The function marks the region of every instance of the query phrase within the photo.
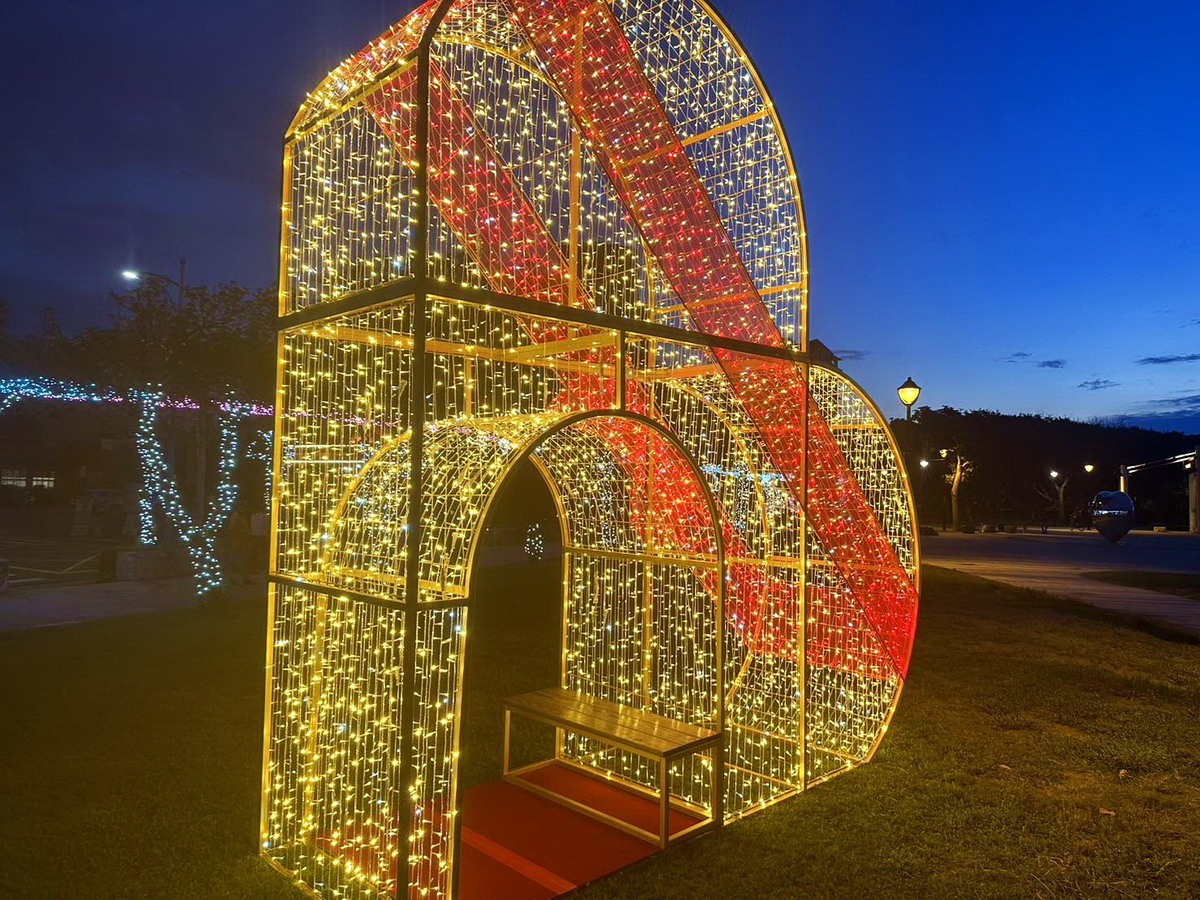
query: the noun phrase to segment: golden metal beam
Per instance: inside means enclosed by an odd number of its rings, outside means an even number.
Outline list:
[[[582,556],[598,557],[607,559],[635,561],[663,565],[674,565],[719,570],[720,565],[715,557],[696,556],[685,554],[677,555],[661,553],[642,553],[565,545],[562,552]]]
[[[728,132],[743,126],[770,117],[770,111],[765,108],[757,112],[747,115],[733,121],[720,125],[698,134],[682,139],[681,142],[685,147]]]
[[[523,345],[510,348],[492,348],[479,345],[428,338],[425,343],[427,352],[476,359],[484,359],[521,365],[592,374],[613,374],[615,365],[558,359],[555,354],[607,346],[616,347],[617,335],[605,332],[597,335],[588,335],[540,344]],[[302,333],[322,339],[408,350],[413,350],[415,343],[412,337],[367,329],[339,326],[314,329]]]

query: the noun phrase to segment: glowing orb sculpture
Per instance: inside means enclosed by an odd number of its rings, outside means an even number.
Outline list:
[[[713,798],[712,754],[670,769],[674,797],[728,820],[802,791],[871,758],[886,729],[908,668],[917,614],[917,541],[908,481],[884,419],[854,382],[807,359],[807,250],[797,178],[775,110],[737,41],[706,4],[692,0],[432,0],[339,67],[306,101],[286,138],[276,479],[262,833],[265,857],[323,896],[450,896],[456,891],[458,721],[475,555],[489,504],[516,463],[531,459],[556,497],[564,540],[562,687],[724,733],[723,797]],[[629,784],[653,787],[659,773],[642,757],[568,731],[558,743],[563,760]]]

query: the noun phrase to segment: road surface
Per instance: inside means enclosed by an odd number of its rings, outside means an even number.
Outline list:
[[[1123,570],[1200,573],[1200,535],[1134,533],[1115,546],[1093,533],[1056,532],[1048,534],[945,534],[921,539],[922,561],[1019,586],[1066,596],[1099,607],[1152,620],[1200,634],[1200,602],[1154,591],[1118,586],[1083,577],[1082,572]]]

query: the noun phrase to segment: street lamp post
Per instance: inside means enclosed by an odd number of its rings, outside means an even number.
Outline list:
[[[178,280],[158,273],[141,271],[132,269],[126,269],[121,272],[122,277],[128,281],[135,282],[140,281],[142,277],[153,278],[161,282],[173,285],[177,288],[175,305],[177,309],[182,309],[184,300],[186,264],[186,260],[181,259],[179,265],[179,275]]]
[[[906,421],[911,421],[911,411],[912,407],[917,401],[921,392],[920,386],[915,383],[911,377],[908,377],[906,381],[897,389],[898,396],[902,403],[906,408]]]

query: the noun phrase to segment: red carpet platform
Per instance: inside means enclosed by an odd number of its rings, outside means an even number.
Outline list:
[[[464,796],[460,890],[463,900],[539,900],[556,897],[658,852],[654,845],[509,783],[498,781],[471,788]],[[522,776],[528,780],[652,832],[657,826],[658,807],[655,802],[563,765],[551,764]],[[698,822],[697,818],[672,809],[670,827],[672,834]]]

